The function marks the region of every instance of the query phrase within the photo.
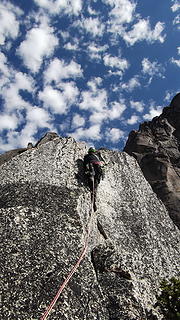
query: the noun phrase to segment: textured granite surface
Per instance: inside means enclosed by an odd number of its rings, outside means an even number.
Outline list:
[[[12,320],[36,320],[40,318],[45,309],[56,293],[60,285],[79,255],[84,242],[90,209],[90,194],[83,175],[83,165],[82,160],[87,150],[84,143],[77,143],[71,138],[60,138],[55,136],[50,142],[41,140],[40,144],[14,157],[0,167],[0,207],[2,235],[0,256],[2,281],[1,292],[2,298],[1,319]],[[170,218],[163,204],[159,201],[144,177],[135,159],[124,153],[105,150],[101,153],[107,164],[105,178],[99,185],[97,197],[98,210],[93,217],[92,228],[87,255],[53,309],[49,319],[74,320],[140,320],[161,319],[161,315],[153,308],[161,279],[179,275],[180,239],[180,232]]]

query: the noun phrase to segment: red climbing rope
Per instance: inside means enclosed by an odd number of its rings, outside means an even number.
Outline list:
[[[93,188],[91,202],[91,213],[88,225],[88,227],[85,241],[84,246],[78,260],[75,265],[74,265],[64,281],[60,287],[56,295],[51,302],[42,316],[40,320],[46,320],[54,306],[63,290],[66,286],[79,266],[85,255],[87,251],[88,247],[88,243],[89,237],[91,230],[92,215],[93,211],[94,197],[94,176],[93,178]]]

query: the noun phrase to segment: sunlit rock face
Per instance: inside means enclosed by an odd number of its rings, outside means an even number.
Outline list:
[[[82,160],[87,150],[84,143],[77,143],[71,138],[61,138],[56,135],[47,139],[47,135],[35,147],[27,150],[2,164],[0,168],[0,212],[2,217],[1,264],[2,285],[1,286],[3,306],[1,312],[1,318],[8,320],[40,319],[46,308],[54,297],[61,283],[77,260],[84,244],[91,209],[90,200],[90,193],[83,175],[83,165]],[[107,164],[105,177],[99,186],[97,196],[97,204],[98,210],[92,216],[91,231],[87,255],[63,292],[48,319],[77,320],[83,319],[100,320],[140,320],[161,319],[160,313],[153,308],[156,301],[156,295],[159,291],[159,284],[163,278],[177,277],[179,272],[180,242],[180,232],[170,218],[164,206],[158,199],[143,175],[135,159],[127,154],[114,151],[102,150],[101,153]]]
[[[152,121],[141,124],[138,131],[132,131],[130,134],[124,150],[125,151],[136,158],[143,172],[146,179],[147,179],[158,196],[165,204],[174,223],[180,228],[180,94],[178,94],[173,99],[169,107],[164,108],[162,113],[159,117],[155,117]]]

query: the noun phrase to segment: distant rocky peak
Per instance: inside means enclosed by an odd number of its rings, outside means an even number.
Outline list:
[[[48,142],[53,140],[57,138],[59,138],[58,134],[54,132],[48,132],[36,143],[35,147],[37,147],[37,146]]]
[[[152,119],[151,121],[140,124],[138,132],[134,130],[130,132],[124,151],[136,158],[143,172],[145,177],[151,185],[153,189],[166,206],[172,219],[177,226],[180,227],[180,93],[174,97],[169,106],[164,108],[161,115]]]

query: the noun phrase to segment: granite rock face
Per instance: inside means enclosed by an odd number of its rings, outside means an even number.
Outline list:
[[[39,319],[55,295],[60,285],[78,258],[84,244],[90,213],[90,193],[84,179],[82,159],[87,151],[85,143],[77,143],[71,138],[55,137],[14,157],[0,167],[0,207],[2,234],[0,259],[2,280],[1,291],[2,298],[1,319],[35,320]],[[92,215],[91,231],[87,255],[63,292],[48,319],[75,320],[85,319],[98,320],[149,320],[162,318],[158,310],[153,307],[156,301],[156,295],[159,291],[159,285],[162,278],[179,277],[180,237],[180,231],[173,223],[163,204],[159,201],[144,177],[135,159],[126,153],[106,150],[100,151],[107,164],[105,177],[99,185],[97,196],[97,212]]]
[[[136,158],[142,170],[145,177],[152,187],[158,196],[164,203],[169,212],[170,216],[176,225],[180,228],[180,93],[174,97],[169,107],[165,107],[162,113],[159,117],[155,117],[152,121],[141,124],[138,131],[132,131],[129,135],[124,151]]]

